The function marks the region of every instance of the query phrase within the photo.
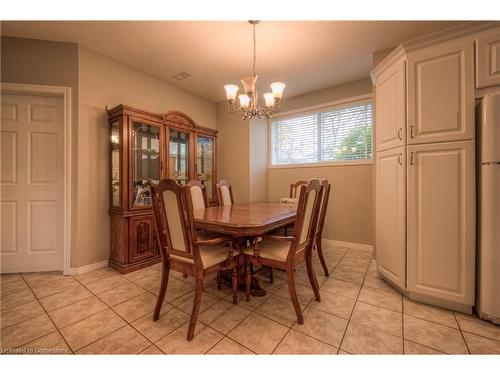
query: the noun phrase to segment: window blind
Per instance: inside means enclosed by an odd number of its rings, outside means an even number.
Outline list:
[[[366,160],[372,160],[372,102],[363,102],[316,112],[273,120],[271,124],[272,165],[278,165]]]

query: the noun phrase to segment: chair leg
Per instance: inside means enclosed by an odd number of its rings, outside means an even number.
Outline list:
[[[220,290],[221,290],[222,286],[221,281],[222,283],[221,271],[218,271],[217,274],[217,289]]]
[[[294,275],[293,266],[292,267],[286,269],[287,275],[287,281],[290,297],[295,311],[297,316],[298,324],[303,324],[304,322],[303,316],[301,310],[296,291],[294,279]]]
[[[250,300],[250,292],[251,282],[251,278],[250,261],[245,261],[245,296],[246,302],[249,302]]]
[[[314,292],[315,298],[316,301],[320,302],[321,300],[319,290],[319,285],[316,278],[314,271],[312,267],[312,262],[311,251],[309,251],[309,253],[306,257],[305,262],[306,260],[306,266],[309,279]]]
[[[197,320],[201,303],[203,290],[203,278],[197,275],[195,282],[195,294],[192,312],[189,326],[187,336],[187,340],[190,341],[194,337],[194,333]]]
[[[235,304],[236,306],[238,299],[238,267],[236,264],[232,270],[232,286],[233,300],[233,304]]]
[[[270,283],[273,284],[274,282],[274,269],[271,267],[269,267],[269,275]]]
[[[317,238],[316,242],[315,240],[315,245],[324,273],[326,277],[329,277],[329,273],[324,257],[322,250],[322,247],[321,238]]]
[[[169,273],[170,268],[168,264],[166,266],[164,263],[162,270],[162,276],[159,294],[158,297],[153,316],[153,321],[157,321],[159,318],[162,306],[168,285]]]

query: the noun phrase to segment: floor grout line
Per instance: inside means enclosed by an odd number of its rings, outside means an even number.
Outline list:
[[[468,344],[462,331],[459,323],[456,317],[456,315],[454,312],[453,315],[458,327],[459,327],[459,330],[464,343],[469,354],[471,354],[471,352]]]
[[[149,339],[131,324],[143,318],[152,312],[149,312],[136,318],[130,322],[124,319],[115,309],[117,307],[147,293],[157,298],[153,291],[145,288],[136,282],[151,276],[148,273],[134,281],[121,274],[117,273],[93,280],[89,284],[104,280],[110,277],[119,276],[144,291],[139,294],[126,299],[117,304],[111,305],[107,303],[74,276],[69,276],[91,293],[87,298],[95,297],[105,305],[105,309],[60,328],[56,325],[46,309],[40,302],[41,299],[45,298],[66,292],[72,288],[76,287],[75,284],[56,293],[39,298],[32,290],[57,282],[58,280],[47,281],[33,287],[29,284],[23,274],[19,273],[21,279],[27,286],[34,298],[33,300],[16,305],[2,311],[2,312],[28,304],[36,301],[42,308],[44,313],[49,319],[55,328],[55,331],[42,335],[18,347],[23,347],[30,343],[57,332],[62,338],[71,353],[75,353],[60,331],[74,324],[108,310],[117,315],[125,324],[117,329],[112,331],[79,349],[79,351],[103,339],[119,330],[128,326],[135,332],[145,339],[148,344],[141,352],[152,347],[164,352],[155,344],[188,322],[189,319],[162,336],[158,340],[154,341]],[[278,321],[271,317],[264,315],[258,311],[263,305],[269,302],[271,298],[276,297],[281,299],[285,299],[285,297],[277,293],[287,284],[284,282],[270,292],[263,302],[252,308],[238,304],[238,306],[247,310],[249,314],[225,334],[210,325],[210,324],[198,321],[222,336],[204,352],[206,354],[220,343],[225,338],[233,341],[253,353],[254,351],[236,340],[228,336],[253,314],[269,320],[275,323],[287,328],[285,333],[274,347],[271,354],[274,354],[285,338],[293,330],[324,344],[335,348],[335,346],[322,340],[300,331],[294,328],[297,319],[289,326]],[[336,294],[321,289],[328,280],[337,280],[349,283],[355,285],[359,288],[354,299],[343,296],[354,302],[348,318],[321,309],[317,309],[327,314],[343,319],[347,321],[345,329],[337,349],[337,355],[342,351],[349,352],[342,348],[349,326],[353,321],[352,319],[357,303],[360,302],[359,297],[363,288],[369,288],[390,293],[390,291],[381,288],[365,285],[374,260],[372,257],[363,275],[361,286],[350,280],[341,279],[337,274],[334,278],[334,271],[338,269],[344,259],[356,259],[353,254],[349,255],[352,249],[336,249],[343,254],[338,261],[334,261],[335,265],[332,269],[330,277],[324,279],[320,286],[320,292],[335,296]],[[405,341],[411,342],[433,350],[440,351],[427,345],[406,339],[404,330],[405,326],[404,320],[405,315],[444,327],[456,330],[456,328],[431,320],[417,316],[410,315],[405,313],[404,302],[404,298],[399,292],[398,294],[401,298],[401,316],[401,326],[402,332],[401,337],[395,336],[396,335],[380,330],[386,333],[402,340],[402,353],[405,354]],[[213,279],[204,286],[204,292],[217,299],[217,301],[214,305],[223,301],[229,302],[226,298],[230,292],[223,297],[217,295],[215,291],[212,293],[205,287],[213,283]],[[456,314],[452,312],[460,334],[469,354],[472,353],[465,338],[464,332],[468,332],[463,330],[459,322]],[[175,298],[172,301],[164,303],[186,314],[185,312],[172,304],[174,302],[179,300],[192,292],[191,290]],[[316,309],[312,302],[313,298],[312,296],[304,306],[303,312],[310,308]],[[85,299],[84,298],[53,310],[51,312],[68,307]],[[482,334],[472,333],[476,336],[498,342],[499,340],[493,339]],[[364,303],[393,312],[396,312],[383,306],[374,305],[371,303],[362,301]],[[171,275],[171,279],[176,279],[192,287],[191,283]],[[8,327],[17,325],[33,318],[29,318],[18,322]],[[305,287],[309,287],[304,283],[299,282],[295,284]],[[213,306],[212,304],[203,311],[209,311]],[[101,294],[113,290],[112,288],[99,293]],[[280,277],[274,277],[278,280],[283,281]],[[23,290],[9,294],[24,292]],[[320,271],[317,275],[323,275]],[[161,274],[161,271],[154,270],[157,272]],[[357,271],[351,270],[353,272],[362,273]],[[301,269],[302,273],[307,272]]]
[[[127,324],[117,329],[112,331],[107,334],[88,344],[78,350],[77,352],[102,339],[123,328],[127,325],[137,332],[146,339],[149,343],[153,345],[153,343],[145,336],[140,332],[135,329],[131,324],[115,311],[112,306],[109,305],[104,301],[96,294],[85,285],[76,279],[79,283],[89,291],[92,295],[98,299],[109,309]],[[98,314],[105,310],[101,311],[84,318],[63,328],[65,328],[89,318]],[[124,303],[130,301],[138,296],[133,297],[120,303]],[[107,277],[100,279],[95,281],[103,280],[107,278]],[[144,294],[149,291],[144,290],[146,291],[140,295]],[[119,275],[125,279],[127,279],[123,276]],[[115,306],[119,305],[117,303]],[[109,277],[116,276],[114,275]],[[105,291],[101,293],[105,293]]]
[[[346,319],[347,321],[346,327],[342,335],[342,337],[339,343],[338,353],[341,350],[344,339],[348,328],[351,321],[352,315],[356,306],[357,300],[358,302],[359,295],[363,286],[364,280],[366,277],[366,273],[360,288],[359,289],[352,309],[348,319]],[[344,255],[339,261],[332,271],[332,275],[342,261],[351,249],[349,247],[348,249]]]
[[[404,356],[405,352],[405,342],[404,323],[404,296],[402,296],[401,301],[401,311],[402,311],[401,315],[402,331],[402,343],[403,347],[402,352]]]
[[[35,298],[42,308],[44,310],[45,314],[51,322],[58,333],[64,341],[70,351],[74,354],[74,352],[64,336],[62,334],[57,326],[51,317],[43,304],[40,303],[40,301],[29,285],[24,277],[24,275],[20,274],[23,279],[28,285]],[[26,345],[30,343],[48,335],[48,334],[47,334],[39,337],[27,343],[26,343],[22,345]],[[22,346],[21,344],[18,348]],[[54,332],[50,332],[52,333],[48,333],[51,334]]]

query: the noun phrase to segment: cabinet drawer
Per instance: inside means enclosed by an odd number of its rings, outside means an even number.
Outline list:
[[[135,262],[149,258],[158,254],[158,247],[157,243],[153,216],[142,216],[140,217],[134,217],[130,218],[129,227],[129,262]]]
[[[476,41],[476,88],[482,88],[492,86],[500,85],[500,27],[483,32],[477,36]]]
[[[474,65],[473,58],[474,44],[473,40],[461,40],[450,43],[444,43],[412,52],[407,55],[408,73],[408,117],[407,138],[408,144],[415,144],[465,140],[474,139],[474,114]]]

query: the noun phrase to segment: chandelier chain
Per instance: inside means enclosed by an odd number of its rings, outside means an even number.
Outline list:
[[[254,23],[253,26],[253,76],[257,75],[256,74],[256,23]]]

